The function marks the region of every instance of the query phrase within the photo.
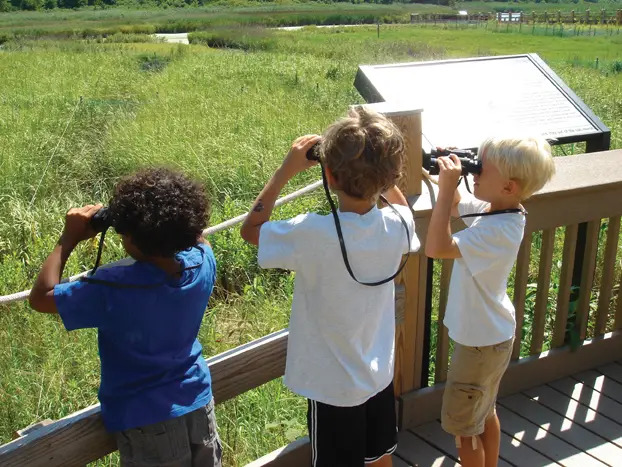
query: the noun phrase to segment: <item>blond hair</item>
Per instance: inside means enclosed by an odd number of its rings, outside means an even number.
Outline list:
[[[323,160],[335,179],[340,190],[353,197],[375,201],[381,193],[394,185],[401,176],[404,163],[404,140],[398,128],[384,116],[372,110],[361,106],[349,109],[348,116],[337,121],[328,127],[324,133],[319,151]]]
[[[478,154],[497,167],[503,177],[517,181],[521,188],[521,200],[527,199],[534,193],[540,189],[551,179],[555,172],[555,167],[552,156],[550,144],[543,137],[533,136],[527,137],[491,137],[481,143]]]

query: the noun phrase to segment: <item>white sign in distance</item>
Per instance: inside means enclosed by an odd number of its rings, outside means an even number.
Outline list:
[[[541,135],[547,138],[581,140],[583,136],[601,133],[608,130],[577,96],[535,55],[525,55],[370,66],[360,66],[355,85],[367,101],[406,102],[423,109],[422,120],[424,148],[437,146],[444,147],[477,148],[482,140],[491,135]]]

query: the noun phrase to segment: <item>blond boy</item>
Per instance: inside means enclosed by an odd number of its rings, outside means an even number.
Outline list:
[[[482,172],[474,177],[474,196],[462,197],[456,189],[461,172],[461,163],[455,155],[439,158],[439,191],[430,222],[425,249],[427,256],[435,258],[454,258],[454,262],[444,323],[455,344],[444,395],[441,420],[443,429],[456,437],[456,444],[462,465],[466,467],[496,467],[499,458],[500,426],[495,410],[495,405],[500,381],[510,361],[516,324],[513,305],[507,294],[507,281],[523,237],[526,213],[521,203],[544,185],[554,175],[554,165],[549,144],[541,137],[523,138],[489,138],[481,144],[478,153],[482,160]],[[466,229],[452,235],[449,216],[462,217],[467,225]]]

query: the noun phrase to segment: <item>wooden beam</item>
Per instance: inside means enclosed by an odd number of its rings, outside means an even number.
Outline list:
[[[576,324],[576,328],[579,333],[581,341],[586,338],[588,321],[590,317],[590,303],[595,274],[597,250],[598,250],[598,239],[601,223],[600,219],[588,221],[584,255],[579,294],[576,313],[577,320]]]
[[[248,467],[289,467],[293,466],[298,467],[311,467],[311,449],[308,437],[303,437],[256,460],[245,466]]]
[[[442,265],[440,281],[437,333],[437,346],[435,366],[435,382],[437,383],[446,381],[449,361],[449,339],[447,327],[443,324],[447,303],[449,288],[454,259],[446,259],[441,261]]]
[[[289,332],[285,329],[263,337],[210,358],[207,361],[212,377],[215,402],[220,403],[284,375],[288,336]]]
[[[551,350],[538,355],[527,357],[511,363],[502,381],[499,393],[500,397],[512,394],[543,384],[614,361],[622,354],[622,331],[616,331],[590,340],[586,340],[580,348],[574,352],[568,347]],[[408,429],[413,427],[439,418],[444,384],[438,384],[431,387],[421,389],[402,396],[398,399],[401,423],[400,430]]]
[[[402,310],[399,324],[396,326],[395,343],[395,365],[394,384],[396,396],[408,392],[416,388],[415,363],[417,345],[415,341],[418,329],[422,327],[418,310],[418,304],[419,298],[417,292],[413,286],[408,287],[407,284],[417,284],[421,281],[420,263],[428,260],[420,255],[413,255],[395,281],[400,288],[400,297]]]
[[[566,330],[570,303],[572,275],[574,266],[575,253],[578,233],[578,224],[573,224],[566,227],[562,257],[562,267],[560,276],[555,319],[555,325],[552,343],[553,348],[563,347],[565,340]]]
[[[116,450],[116,443],[112,436],[105,430],[100,414],[100,406],[97,404],[40,428],[0,447],[0,464],[4,467],[14,466],[45,467],[64,466],[83,466]],[[288,330],[282,330],[252,342],[230,350],[207,360],[212,376],[214,397],[217,404],[283,375],[288,335]]]
[[[597,316],[595,327],[595,335],[601,335],[605,333],[608,321],[613,283],[620,229],[620,215],[609,219],[607,231],[607,239],[603,261],[601,281],[601,285],[599,293]]]
[[[38,429],[0,447],[0,465],[8,467],[20,467],[24,466],[35,467],[58,466],[83,466],[116,450],[116,441],[105,429],[100,416],[100,405],[96,404]]]
[[[555,233],[555,229],[546,229],[542,234],[542,244],[540,252],[539,272],[538,273],[536,297],[532,327],[532,339],[530,347],[530,355],[539,354],[542,350],[544,339],[545,324],[548,307],[549,290],[550,284],[553,253],[554,249]]]
[[[532,235],[530,232],[525,232],[524,237],[521,243],[518,254],[517,259],[515,275],[513,303],[515,310],[516,327],[515,332],[515,339],[513,348],[512,359],[517,360],[520,356],[520,352],[522,341],[522,329],[524,318],[524,312],[528,277],[529,271],[531,247]]]

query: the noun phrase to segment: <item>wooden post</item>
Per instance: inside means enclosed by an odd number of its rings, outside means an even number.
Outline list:
[[[616,13],[617,25],[622,25],[622,9],[618,9]]]
[[[585,21],[587,23],[585,24],[590,23],[590,10],[588,7],[585,12]]]
[[[557,23],[561,23],[562,22],[561,19],[561,10],[558,10],[557,13]]]
[[[404,172],[404,176],[400,181],[399,185],[406,197],[421,194],[422,173],[421,170],[423,162],[422,159],[422,143],[421,139],[422,135],[421,114],[421,110],[407,111],[401,111],[393,112],[389,110],[383,112],[400,130],[404,136],[406,154]],[[381,104],[387,105],[385,102]]]
[[[575,10],[571,10],[571,14],[570,19],[571,17],[571,23],[575,24]]]
[[[536,21],[536,12],[534,11],[532,11],[532,24],[535,25]]]
[[[604,9],[601,9],[601,24],[605,24],[606,22],[606,9],[602,8]]]
[[[548,15],[548,11],[545,11],[544,14],[544,21],[547,25],[549,20]]]
[[[395,280],[396,284],[404,286],[403,319],[396,327],[395,354],[395,372],[394,383],[396,395],[401,395],[421,386],[423,359],[429,357],[423,355],[425,323],[425,307],[428,257],[418,254],[411,256],[402,272]],[[421,194],[422,173],[421,116],[420,110],[415,111],[397,112],[385,111],[384,114],[393,121],[402,132],[405,140],[406,158],[403,177],[398,184],[406,197]]]
[[[395,350],[395,372],[394,383],[396,396],[420,387],[423,373],[423,359],[429,357],[423,355],[424,343],[427,273],[428,258],[420,254],[413,254],[400,274],[395,280],[399,306],[397,310]],[[404,176],[397,184],[407,198],[421,194],[422,190],[422,140],[421,109],[417,109],[407,104],[399,104],[386,102],[365,105],[389,118],[402,132],[405,143],[405,156]]]

